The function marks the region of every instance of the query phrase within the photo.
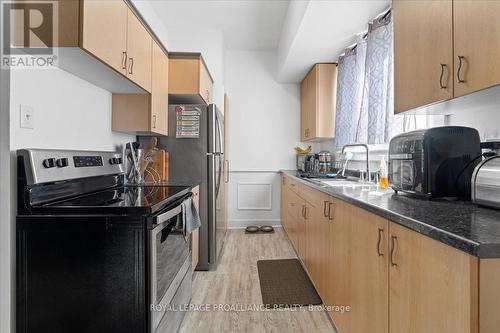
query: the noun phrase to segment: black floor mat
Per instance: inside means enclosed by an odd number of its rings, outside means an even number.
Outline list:
[[[275,260],[258,260],[257,265],[260,285],[263,302],[267,307],[290,307],[297,306],[318,305],[322,303],[321,299],[315,289],[307,274],[298,259],[279,259]]]

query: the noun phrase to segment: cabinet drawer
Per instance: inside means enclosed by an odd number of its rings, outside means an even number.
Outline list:
[[[299,190],[300,184],[296,181],[290,178],[286,178],[287,182],[286,184],[288,188],[294,192],[294,193],[299,194]]]
[[[318,201],[321,196],[322,192],[321,192],[306,185],[301,184],[299,188],[299,196],[306,201],[314,206],[316,206],[317,201]]]

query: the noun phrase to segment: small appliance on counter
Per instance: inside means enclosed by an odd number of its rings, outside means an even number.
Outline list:
[[[496,155],[483,160],[477,165],[472,175],[471,184],[471,198],[472,202],[481,205],[500,209],[500,156]]]
[[[390,141],[389,150],[389,183],[396,193],[399,191],[427,198],[444,197],[469,197],[471,192],[471,177],[475,167],[479,163],[481,155],[481,144],[478,131],[472,128],[455,126],[445,126],[404,133],[396,136]]]
[[[296,155],[297,165],[297,172],[300,177],[307,178],[332,178],[336,177],[336,173],[333,172],[332,167],[332,160],[330,152],[326,151],[322,151],[316,154],[312,153],[300,153]]]

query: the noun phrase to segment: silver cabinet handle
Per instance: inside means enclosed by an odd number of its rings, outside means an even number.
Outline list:
[[[153,115],[153,128],[156,128],[156,124],[157,116],[155,115]]]
[[[390,258],[391,266],[397,266],[397,263],[396,263],[394,258],[396,245],[397,237],[395,236],[391,236],[391,247]]]
[[[133,68],[134,62],[132,57],[130,58],[129,59],[129,64],[130,62],[129,70],[129,74],[133,74]]]
[[[128,52],[124,51],[122,53],[122,69],[126,69],[127,67],[127,53]]]
[[[443,83],[443,79],[445,71],[445,70],[447,67],[447,65],[445,64],[440,64],[441,66],[441,73],[439,81],[440,87],[441,89],[445,89],[448,87],[444,84]]]
[[[329,210],[330,206],[329,208],[329,201],[324,201],[324,212],[323,210],[324,217],[329,217],[329,213],[327,211],[327,205]]]
[[[461,79],[460,75],[461,73],[463,62],[464,61],[466,60],[464,56],[458,56],[459,64],[457,71],[457,79],[458,83],[463,83],[467,82],[463,79]]]
[[[380,247],[381,243],[382,235],[384,231],[384,229],[380,228],[378,228],[378,232],[377,245],[377,252],[378,256],[381,256],[385,255],[381,252]]]

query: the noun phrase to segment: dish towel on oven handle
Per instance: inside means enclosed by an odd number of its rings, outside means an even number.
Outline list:
[[[187,239],[193,231],[201,226],[201,220],[197,209],[194,203],[192,195],[181,203],[183,224],[183,233],[185,238]]]

